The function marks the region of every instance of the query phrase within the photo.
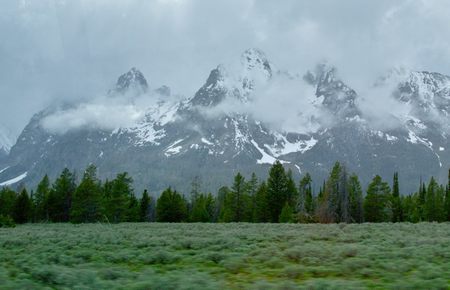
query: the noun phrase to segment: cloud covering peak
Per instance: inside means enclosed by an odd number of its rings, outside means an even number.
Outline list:
[[[426,70],[450,74],[450,50],[448,16],[450,12],[450,2],[439,0],[423,0],[337,1],[329,0],[305,1],[287,0],[282,2],[245,0],[213,1],[188,0],[142,1],[137,0],[119,1],[92,0],[62,1],[45,0],[41,1],[18,1],[3,1],[0,5],[0,33],[3,37],[0,46],[0,122],[18,133],[35,112],[57,101],[69,101],[101,94],[112,86],[111,80],[134,65],[139,66],[155,84],[165,84],[186,96],[192,96],[204,81],[204,74],[218,63],[229,63],[247,47],[258,47],[270,55],[273,62],[289,71],[302,73],[324,58],[337,66],[343,80],[363,96],[375,79],[393,66],[404,66],[417,71]]]

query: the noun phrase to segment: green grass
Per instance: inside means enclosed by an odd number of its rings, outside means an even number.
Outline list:
[[[0,289],[225,289],[363,289],[367,288],[390,289],[450,289],[450,224],[423,223],[419,224],[306,225],[288,224],[174,224],[144,223],[111,225],[99,224],[80,225],[62,224],[30,224],[8,229],[0,228]]]

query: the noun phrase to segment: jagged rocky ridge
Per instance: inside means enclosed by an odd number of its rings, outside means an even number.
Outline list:
[[[229,184],[233,175],[238,171],[248,174],[255,172],[262,177],[267,174],[267,168],[277,159],[293,170],[297,176],[308,171],[314,176],[317,185],[321,184],[335,160],[341,160],[366,183],[377,173],[390,180],[394,171],[399,171],[404,192],[415,191],[419,178],[426,179],[433,175],[445,180],[450,160],[448,135],[450,131],[450,77],[438,73],[394,71],[375,83],[375,88],[392,87],[388,94],[406,110],[387,112],[393,125],[378,129],[359,105],[359,94],[339,78],[336,68],[324,63],[298,77],[276,69],[261,51],[252,48],[242,54],[240,71],[232,71],[221,65],[212,70],[205,83],[193,97],[180,100],[172,96],[168,86],[152,89],[141,72],[135,68],[118,78],[117,85],[108,92],[110,98],[132,97],[131,102],[137,97],[152,100],[143,107],[136,103],[144,113],[131,125],[108,128],[84,126],[62,132],[53,132],[44,126],[47,117],[65,113],[66,107],[48,108],[33,117],[11,149],[8,159],[0,162],[0,185],[19,185],[22,181],[33,187],[46,172],[54,179],[65,166],[80,172],[90,163],[98,165],[100,178],[112,178],[117,172],[128,171],[134,178],[137,191],[146,187],[157,193],[169,185],[188,192],[192,178],[200,175],[205,190],[216,191],[219,185]],[[261,117],[265,114],[251,109],[265,91],[272,91],[273,102],[277,102],[277,91],[272,89],[274,84],[303,84],[312,90],[311,96],[295,91],[289,92],[310,105],[310,113],[305,115],[299,107],[300,122],[286,128],[275,126]],[[296,101],[285,106],[297,106]]]

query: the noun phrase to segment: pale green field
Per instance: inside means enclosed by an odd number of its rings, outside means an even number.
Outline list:
[[[450,289],[450,224],[385,224],[337,225],[251,224],[158,224],[144,223],[111,225],[99,224],[82,225],[60,224],[29,224],[10,229],[0,228],[0,289],[225,289],[363,289],[367,288],[390,289]]]

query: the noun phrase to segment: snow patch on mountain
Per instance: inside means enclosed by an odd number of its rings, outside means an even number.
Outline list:
[[[0,186],[9,186],[17,183],[26,178],[28,174],[28,172],[24,172],[24,173],[16,177],[6,181],[0,183]]]
[[[246,118],[242,116],[238,118],[240,119],[232,118],[231,117],[231,121],[234,129],[234,139],[235,149],[239,152],[240,152],[244,149],[245,145],[249,143],[249,136],[244,132],[242,130],[241,126],[246,123],[243,122]]]
[[[274,145],[263,144],[273,155],[277,157],[288,154],[298,152],[303,154],[311,149],[316,145],[318,141],[312,135],[310,139],[302,140],[301,139],[294,142],[290,142],[286,137],[280,134],[276,134],[277,141]]]
[[[159,140],[163,139],[167,135],[165,130],[163,126],[171,122],[175,121],[177,117],[176,113],[178,109],[179,105],[169,102],[159,101],[155,106],[148,109],[144,119],[139,121],[138,123],[128,127],[123,128],[123,132],[127,132],[135,134],[134,144],[137,146],[143,146],[148,144],[153,145],[160,145]]]
[[[261,158],[257,159],[256,163],[259,164],[274,164],[278,159],[272,156],[265,152],[265,150],[259,147],[259,146],[254,140],[250,140],[253,145],[259,152],[262,156]],[[290,163],[290,162],[279,160],[282,163]]]
[[[184,139],[179,139],[171,144],[167,147],[164,153],[166,157],[169,157],[173,155],[178,154],[181,152],[182,148],[182,146],[176,146],[180,143],[184,141]]]
[[[215,144],[203,137],[201,139],[202,142],[208,145],[212,145],[211,146]]]

